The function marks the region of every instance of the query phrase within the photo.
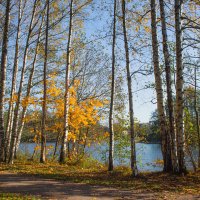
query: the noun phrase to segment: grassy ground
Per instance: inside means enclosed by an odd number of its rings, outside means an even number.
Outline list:
[[[177,176],[169,174],[160,173],[144,173],[135,178],[131,177],[131,173],[129,168],[123,167],[119,167],[114,170],[115,171],[108,173],[106,167],[94,161],[89,163],[85,161],[77,166],[71,165],[60,165],[54,162],[51,162],[44,164],[28,161],[16,161],[14,165],[0,164],[0,172],[10,172],[14,173],[25,174],[33,176],[37,176],[45,178],[51,178],[59,180],[66,180],[64,181],[83,183],[101,185],[111,187],[120,188],[124,188],[132,190],[154,192],[159,193],[184,194],[189,194],[200,195],[200,171],[194,173],[190,173],[186,176]]]
[[[28,195],[12,194],[14,193],[10,194],[12,193],[0,193],[0,199],[3,200],[39,200],[39,198]]]

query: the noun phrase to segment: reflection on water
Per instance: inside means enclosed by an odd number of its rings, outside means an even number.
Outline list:
[[[162,165],[155,161],[157,161],[162,160],[162,156],[160,144],[152,144],[138,143],[136,144],[137,164],[139,171],[162,171],[163,168]],[[108,145],[104,144],[100,144],[102,145],[93,145],[90,147],[86,148],[86,153],[91,156],[95,159],[99,160],[100,162],[107,163],[108,161]],[[125,152],[126,153],[121,153],[119,157],[119,153],[116,149],[115,153],[114,164],[117,165],[129,166],[130,164],[130,148],[128,148],[124,147],[123,152]],[[32,154],[36,145],[35,143],[24,143],[20,144],[20,150],[25,153],[28,154]],[[47,143],[48,149],[48,154],[52,156],[55,144],[56,143]],[[189,158],[187,158],[187,164],[190,169],[191,167],[191,163],[189,162]],[[198,153],[194,151],[195,157]]]
[[[156,165],[155,161],[160,160],[162,160],[162,154],[160,148],[160,144],[149,144],[137,143],[136,146],[137,157],[138,169],[141,171],[162,171],[162,166]],[[97,145],[93,146],[92,144],[92,146],[86,149],[87,154],[91,155],[94,158],[102,162],[106,163],[108,160],[108,149],[107,145]],[[127,149],[127,153],[122,158],[116,157],[115,158],[115,165],[129,165],[130,161],[129,157],[128,159],[130,153],[129,149]],[[32,154],[36,145],[35,143],[23,143],[21,144],[20,145],[20,150],[28,154]],[[49,155],[53,153],[53,151],[55,143],[47,143]]]
[[[162,160],[162,156],[160,144],[152,144],[138,143],[136,144],[137,164],[139,171],[162,171],[162,166],[157,164],[156,163],[157,160]],[[92,156],[97,159],[101,161],[106,163],[108,160],[108,149],[107,145],[103,145],[99,146],[91,147],[92,148],[88,149],[88,152],[91,152]],[[114,159],[114,164],[117,165],[121,165],[126,166],[130,165],[130,148],[123,149],[126,154],[127,155],[122,156],[115,156]],[[115,155],[118,154],[117,149],[115,152]],[[98,153],[101,152],[100,154]]]

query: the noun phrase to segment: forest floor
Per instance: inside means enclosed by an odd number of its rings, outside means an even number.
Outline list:
[[[106,171],[105,167],[101,166],[93,168],[91,167],[87,169],[88,165],[83,168],[76,166],[61,165],[54,163],[50,163],[44,164],[34,163],[27,161],[22,162],[17,162],[11,166],[3,164],[0,164],[0,199],[78,199],[76,200],[83,199],[127,199],[165,199],[170,200],[176,199],[185,200],[200,199],[200,170],[196,173],[190,173],[186,176],[178,176],[161,173],[144,173],[135,178],[130,177],[130,172],[126,167],[117,168],[114,172],[110,173]]]

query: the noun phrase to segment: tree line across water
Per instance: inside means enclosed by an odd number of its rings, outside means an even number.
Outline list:
[[[60,147],[58,160],[61,164],[66,162],[73,155],[82,155],[86,146],[108,140],[109,146],[109,155],[108,170],[113,171],[114,150],[116,141],[128,140],[131,151],[130,155],[132,175],[136,177],[138,173],[136,158],[136,142],[150,140],[148,137],[160,139],[163,158],[163,171],[182,174],[187,173],[185,158],[189,154],[195,171],[200,166],[199,93],[199,52],[200,35],[199,31],[200,23],[199,1],[191,0],[184,1],[178,0],[144,0],[140,1],[122,0],[97,1],[89,0],[2,0],[0,4],[1,69],[0,78],[0,161],[13,164],[17,155],[21,139],[28,133],[33,135],[33,139],[40,148],[40,162],[45,164],[47,151],[46,143],[49,135],[53,134],[56,141],[56,148]],[[158,106],[152,117],[151,125],[141,125],[134,116],[134,95],[141,93],[145,94],[146,90],[154,91],[152,102]],[[192,147],[198,148],[198,161],[192,156]],[[104,128],[103,124],[108,124],[108,128]],[[149,126],[152,130],[149,135]],[[132,90],[137,86],[138,90]]]

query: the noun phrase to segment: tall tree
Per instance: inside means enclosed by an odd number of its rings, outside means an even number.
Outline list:
[[[29,76],[27,88],[26,93],[25,99],[27,102],[28,103],[23,106],[20,122],[20,123],[17,135],[17,142],[15,150],[15,156],[17,151],[18,150],[21,139],[22,134],[25,122],[25,119],[27,111],[29,100],[31,93],[31,92],[33,85],[32,83],[33,81],[35,71],[35,67],[37,59],[39,47],[40,42],[41,38],[42,27],[44,18],[44,16],[43,16],[41,21],[41,25],[40,25],[38,34],[37,39],[35,50],[35,54],[33,60],[32,67]]]
[[[66,68],[65,83],[65,87],[64,104],[64,132],[62,137],[61,146],[60,156],[59,161],[60,163],[64,163],[66,159],[67,145],[67,140],[69,129],[68,117],[69,115],[69,85],[70,79],[69,81],[70,75],[70,62],[71,44],[72,29],[73,11],[73,0],[71,0],[70,3],[70,13],[69,24],[68,35],[67,52]]]
[[[12,82],[10,97],[8,112],[7,122],[6,124],[5,141],[5,161],[7,161],[7,158],[9,155],[10,146],[11,134],[13,119],[14,104],[13,102],[16,89],[17,77],[18,70],[19,54],[19,46],[20,30],[22,15],[22,0],[21,0],[17,3],[19,3],[18,8],[18,18],[17,31],[15,47],[15,54],[13,67]]]
[[[194,88],[195,86],[194,90],[195,88],[194,95],[194,106],[195,114],[196,122],[196,126],[198,141],[198,166],[200,169],[200,127],[199,118],[199,114],[197,104],[198,100],[197,89],[197,66],[195,65],[194,73],[195,75],[195,84]]]
[[[168,159],[168,155],[170,152],[165,151],[169,149],[165,148],[167,147],[167,135],[168,135],[167,131],[167,127],[165,114],[164,109],[163,94],[162,83],[161,72],[159,64],[158,42],[157,35],[156,15],[156,7],[155,0],[151,0],[151,22],[152,40],[153,60],[154,69],[155,85],[157,100],[158,120],[159,118],[160,129],[162,141],[162,149],[164,164],[164,170],[166,170],[168,164],[167,163]]]
[[[40,162],[43,163],[46,161],[46,124],[47,106],[47,69],[48,51],[48,42],[49,32],[48,34],[49,28],[49,0],[47,0],[46,3],[46,28],[45,45],[45,51],[44,60],[43,77],[43,94],[42,111],[42,120],[41,137],[41,147]]]
[[[178,159],[179,169],[179,173],[184,173],[186,172],[185,159],[185,152],[184,147],[185,139],[183,127],[183,112],[184,108],[183,103],[183,63],[182,58],[183,60],[182,51],[182,29],[181,31],[182,26],[181,22],[182,22],[181,18],[182,4],[182,0],[175,0],[175,23],[176,43],[176,121],[177,141],[177,149]]]
[[[5,140],[4,127],[4,102],[5,90],[6,76],[7,60],[8,42],[9,23],[10,21],[10,0],[7,0],[5,16],[4,30],[3,33],[2,51],[1,58],[1,62],[0,85],[0,161],[3,161],[4,159],[4,147],[5,143],[4,138]]]
[[[115,85],[115,54],[116,36],[116,4],[117,4],[116,0],[114,0],[114,4],[113,21],[113,33],[112,50],[112,75],[111,92],[110,108],[109,119],[109,131],[110,135],[109,152],[109,165],[108,170],[111,171],[113,170],[113,165],[114,147],[114,136],[113,121],[113,117],[114,103]]]
[[[12,164],[14,160],[15,151],[17,139],[17,134],[19,119],[20,107],[22,95],[22,91],[24,83],[24,78],[26,67],[27,58],[28,50],[30,44],[30,40],[34,25],[33,21],[34,22],[36,8],[37,4],[37,0],[34,0],[34,1],[31,18],[29,26],[28,33],[25,46],[23,58],[23,62],[21,72],[21,77],[19,87],[16,104],[15,107],[14,112],[14,116],[12,130],[12,137],[11,141],[10,150],[9,163],[11,163]]]
[[[169,129],[168,133],[166,137],[166,154],[165,159],[166,163],[165,167],[165,171],[169,171],[173,170],[175,173],[177,170],[178,165],[177,167],[178,162],[177,157],[177,150],[176,137],[175,128],[174,113],[174,109],[172,91],[172,87],[171,68],[171,61],[168,44],[168,39],[166,23],[165,9],[164,2],[163,0],[159,0],[160,4],[160,12],[162,28],[163,50],[165,65],[166,82],[167,86],[167,104],[169,120]]]
[[[136,151],[135,140],[134,121],[133,103],[132,88],[132,80],[130,70],[130,59],[128,41],[127,35],[126,18],[126,4],[125,0],[122,0],[122,16],[123,30],[124,44],[126,60],[126,64],[127,82],[128,90],[129,104],[129,108],[130,126],[131,144],[131,165],[132,175],[135,176],[136,176],[138,172],[137,168],[136,157]]]

